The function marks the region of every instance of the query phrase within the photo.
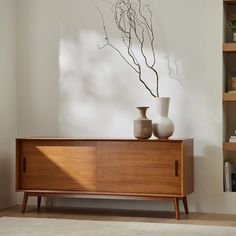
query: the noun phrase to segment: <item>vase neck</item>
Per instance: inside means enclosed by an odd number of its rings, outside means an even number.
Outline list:
[[[147,119],[146,112],[149,107],[137,107],[137,108],[139,111],[140,116],[139,119]]]
[[[168,117],[169,107],[169,101],[170,101],[169,97],[161,97],[157,99],[156,104],[157,114],[160,116],[164,116]]]

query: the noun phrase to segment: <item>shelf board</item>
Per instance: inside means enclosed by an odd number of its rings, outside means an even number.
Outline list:
[[[233,101],[231,102],[236,101],[236,91],[235,93],[231,92],[233,93],[224,93],[223,96],[223,101],[224,101],[228,102]]]
[[[236,0],[224,0],[223,2],[226,4],[236,4]]]
[[[223,46],[223,52],[236,52],[236,43],[224,43]]]
[[[236,151],[236,141],[235,143],[229,142],[224,142],[223,147],[224,151]]]

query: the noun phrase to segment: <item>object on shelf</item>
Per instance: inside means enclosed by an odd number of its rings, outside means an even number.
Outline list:
[[[233,173],[232,169],[233,171],[232,164],[229,162],[225,162],[224,165],[224,175],[225,179],[224,177],[225,188],[225,192],[232,192],[232,171]]]
[[[137,107],[137,108],[139,112],[139,118],[135,120],[134,121],[134,136],[138,139],[147,139],[151,137],[152,135],[152,121],[146,117],[146,112],[149,107]]]
[[[232,192],[236,192],[236,173],[232,173],[232,177],[231,175],[232,179]]]
[[[229,77],[228,80],[228,88],[227,88],[229,93],[234,92],[236,93],[236,77]]]
[[[230,136],[229,142],[236,142],[236,136]]]
[[[158,138],[163,139],[167,139],[173,135],[175,126],[174,125],[173,121],[170,119],[168,115],[169,111],[170,97],[160,97],[156,98],[156,105],[157,117],[154,122],[153,125],[153,134]]]
[[[231,138],[230,137],[229,142],[233,143],[236,142],[236,139],[235,138]]]
[[[233,36],[233,42],[236,42],[236,14],[232,14],[230,18],[230,22],[228,27],[231,32],[232,32]]]

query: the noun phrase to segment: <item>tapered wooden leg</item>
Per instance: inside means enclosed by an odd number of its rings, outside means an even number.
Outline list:
[[[176,196],[175,198],[173,198],[175,209],[176,214],[176,218],[178,221],[180,217],[179,206],[179,200]]]
[[[189,212],[188,208],[187,197],[186,196],[181,200],[183,200],[184,210],[185,208],[185,213],[188,214]]]
[[[22,213],[24,213],[26,209],[28,197],[28,193],[25,192],[24,194],[22,208]]]
[[[37,203],[37,207],[38,211],[40,211],[41,201],[41,196],[38,196]]]

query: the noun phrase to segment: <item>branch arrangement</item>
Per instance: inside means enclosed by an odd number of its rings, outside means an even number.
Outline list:
[[[142,6],[141,0],[136,0],[136,2],[132,2],[129,0],[116,0],[113,2],[106,0],[105,1],[111,4],[111,10],[114,17],[115,24],[121,35],[122,40],[127,50],[127,56],[129,59],[126,58],[118,48],[111,43],[107,30],[105,23],[104,17],[102,11],[97,7],[96,7],[101,16],[102,20],[103,28],[105,36],[105,43],[103,46],[99,46],[99,50],[109,46],[119,54],[122,58],[138,75],[139,80],[145,87],[153,97],[159,97],[159,88],[158,86],[159,78],[157,70],[154,68],[156,63],[156,59],[154,47],[154,33],[152,21],[152,12],[150,9],[149,5]],[[149,87],[142,77],[142,71],[143,69],[141,65],[140,58],[137,57],[137,53],[133,49],[134,42],[138,43],[140,52],[139,53],[147,68],[151,70],[154,73],[156,81],[156,90],[154,91]],[[150,47],[152,52],[151,59],[146,54],[144,48],[146,45]],[[145,16],[144,11],[148,12],[148,17]]]

